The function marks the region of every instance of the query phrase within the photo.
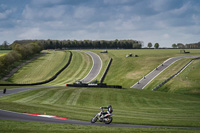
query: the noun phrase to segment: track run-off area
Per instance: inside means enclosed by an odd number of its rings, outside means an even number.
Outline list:
[[[29,115],[15,112],[10,111],[0,110],[0,119],[9,120],[23,121],[36,122],[55,123],[71,124],[82,125],[87,125],[104,126],[123,127],[130,127],[149,128],[169,128],[188,129],[200,129],[199,127],[182,127],[176,126],[178,127],[168,126],[158,126],[144,125],[140,125],[120,124],[114,124],[106,125],[102,123],[98,123],[92,124],[88,121],[83,121],[67,119],[65,120],[61,119],[49,118],[34,116]],[[138,81],[134,86],[133,84],[132,88],[137,88],[142,89],[158,75],[172,64],[178,60],[184,58],[193,58],[198,56],[183,56],[181,57],[177,57],[171,58],[166,61],[162,64],[156,68],[152,72],[145,76],[145,79],[141,79],[138,85]],[[85,83],[88,83],[97,77],[102,67],[102,61],[100,57],[92,52],[84,51],[80,51],[88,54],[92,57],[93,65],[90,71],[87,76],[82,79],[81,81]],[[21,92],[35,89],[48,88],[54,87],[52,86],[45,86],[41,87],[31,87],[19,88],[7,90],[7,93],[2,95],[3,91],[0,91],[0,97],[8,95],[10,95]],[[77,94],[80,93],[82,92],[77,92]],[[69,104],[72,104],[73,106],[73,102]]]

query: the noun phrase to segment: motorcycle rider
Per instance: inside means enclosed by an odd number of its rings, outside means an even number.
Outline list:
[[[113,111],[113,109],[111,105],[109,103],[108,107],[100,107],[100,109],[108,109],[106,112],[102,111],[100,117],[101,118],[102,118],[107,114],[111,114]]]

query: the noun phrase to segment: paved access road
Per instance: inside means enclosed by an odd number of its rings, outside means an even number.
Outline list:
[[[195,58],[200,56],[181,56],[179,57],[174,57],[170,58],[164,62],[162,62],[164,63],[160,65],[151,72],[142,78],[141,80],[134,84],[131,88],[143,89],[146,85],[147,85],[162,72],[171,65],[175,62],[179,60],[179,59],[186,58]]]
[[[90,71],[87,76],[82,79],[81,81],[84,83],[88,83],[92,81],[92,80],[96,78],[96,77],[99,73],[102,67],[102,61],[100,57],[96,54],[92,52],[86,51],[81,51],[87,53],[88,54],[92,57],[93,63],[93,65]]]

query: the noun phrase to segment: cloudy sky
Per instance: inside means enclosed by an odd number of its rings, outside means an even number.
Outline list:
[[[5,41],[11,43],[15,40],[28,39],[47,39],[68,40],[66,39],[77,40],[99,40],[130,39],[142,41],[146,47],[148,42],[154,43],[158,42],[161,47],[171,47],[172,43],[184,43],[200,42],[200,0],[0,0],[0,45]]]

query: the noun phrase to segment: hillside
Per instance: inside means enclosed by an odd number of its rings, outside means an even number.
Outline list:
[[[99,108],[101,106],[106,106],[111,103],[114,109],[113,115],[115,114],[113,123],[127,123],[131,124],[154,125],[183,126],[200,126],[199,122],[200,118],[200,99],[190,96],[185,96],[177,94],[173,94],[162,92],[155,92],[143,90],[131,89],[125,89],[121,90],[102,88],[81,88],[59,87],[54,87],[52,88],[48,88],[32,90],[7,96],[5,97],[0,97],[0,108],[2,109],[14,111],[19,112],[27,112],[39,114],[43,114],[45,112],[49,115],[55,115],[69,118],[70,119],[76,119],[80,120],[89,121],[96,113],[100,111]]]
[[[107,54],[103,53],[99,53],[102,51],[100,50],[93,50],[93,52],[97,53],[103,60],[104,62],[108,62],[109,58],[113,58],[113,61],[104,82],[110,84],[116,84],[121,85],[125,88],[129,88],[130,87],[142,78],[147,74],[153,70],[159,65],[169,58],[177,56],[185,56],[187,55],[185,54],[179,54],[180,50],[178,49],[158,49],[160,50],[154,49],[144,49],[140,50],[108,50]],[[194,50],[188,50],[192,53],[186,56],[200,55],[200,50],[196,49],[192,49]],[[181,62],[177,65],[173,72],[171,72],[171,73],[175,72],[179,70],[179,65],[185,65],[184,63],[188,62],[184,59],[183,59],[179,61]],[[128,54],[131,53],[134,55],[138,55],[140,57],[130,57],[126,58],[127,53]],[[153,89],[152,86],[148,89]],[[162,80],[159,81],[162,82]],[[162,72],[161,75],[162,77]]]
[[[124,89],[98,88],[84,88],[62,87],[64,83],[73,83],[77,78],[80,79],[88,73],[92,65],[91,57],[84,53],[77,51],[72,51],[73,55],[72,61],[68,68],[59,75],[55,81],[45,84],[44,88],[27,91],[11,95],[4,97],[0,97],[0,109],[9,110],[19,112],[27,112],[41,114],[46,113],[49,115],[55,115],[79,120],[88,121],[99,111],[99,106],[107,106],[108,104],[112,104],[115,116],[114,117],[113,123],[123,123],[145,125],[183,126],[200,127],[200,99],[199,95],[185,95],[180,91],[183,86],[191,91],[184,91],[184,93],[193,91],[198,92],[199,84],[199,80],[198,76],[199,70],[199,61],[195,61],[184,71],[174,79],[157,91],[151,91],[151,88],[175,72],[189,60],[187,59],[183,59],[176,62],[162,73],[143,90],[129,88],[133,84],[168,58],[176,56],[183,56],[186,54],[179,54],[179,50],[108,50],[108,53],[100,53],[102,50],[90,50],[96,53],[101,57],[103,64],[102,70],[97,78],[99,80],[111,56],[113,59],[113,63],[112,63],[104,83],[123,85]],[[62,66],[63,60],[67,60],[68,52],[57,51],[53,51],[48,54],[38,59],[21,69],[24,71],[20,71],[16,74],[28,75],[29,71],[36,73],[35,67],[42,63],[47,63],[40,67],[46,72],[42,75],[52,75],[47,72],[53,72],[57,70]],[[200,54],[200,50],[190,50],[191,54],[189,55],[195,55]],[[128,53],[136,54],[140,57],[125,57]],[[25,76],[20,76],[21,80],[27,82]],[[17,82],[19,79],[12,77],[12,82]],[[186,86],[184,82],[191,82],[190,86]],[[39,81],[40,76],[37,77],[38,72],[34,77]],[[46,67],[50,62],[54,62],[48,66],[52,67],[51,69]],[[55,86],[50,88],[45,88],[45,86],[50,86],[53,85]],[[191,70],[192,65],[195,69]],[[179,82],[178,87],[177,86],[177,81]],[[30,78],[34,79],[31,75]],[[166,93],[167,90],[170,93]]]

